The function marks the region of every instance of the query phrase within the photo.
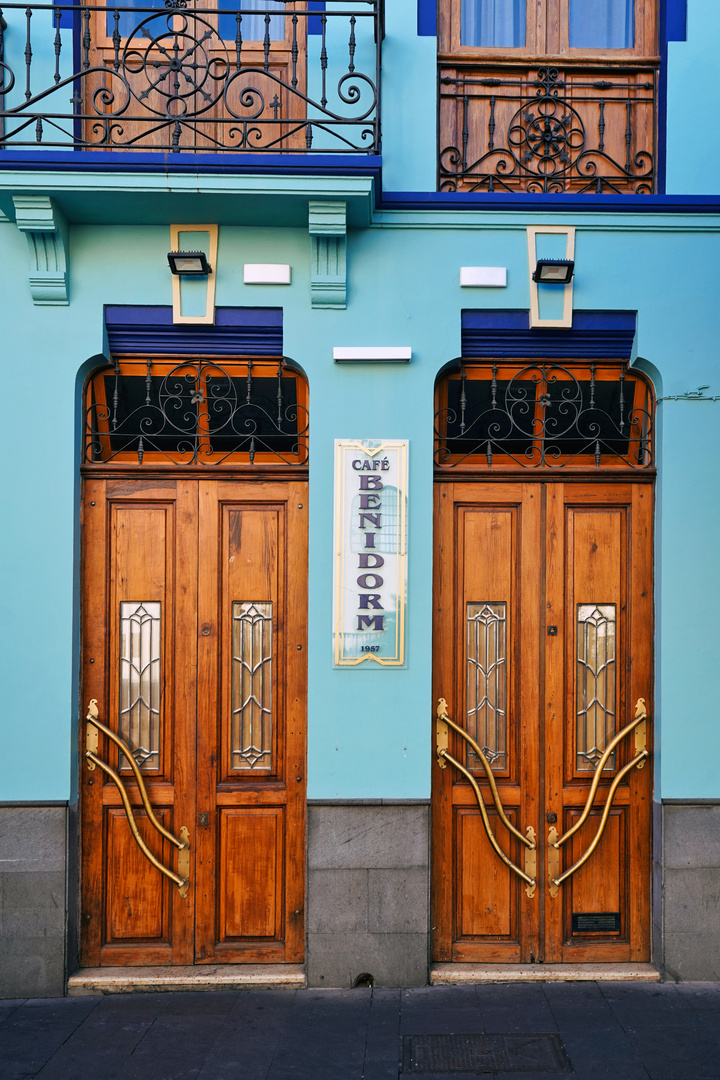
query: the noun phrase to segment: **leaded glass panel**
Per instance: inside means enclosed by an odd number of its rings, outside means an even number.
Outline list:
[[[577,608],[577,687],[576,691],[577,725],[576,767],[578,771],[594,771],[606,746],[616,731],[616,605],[579,604]],[[613,752],[604,768],[611,770],[615,768],[615,756]]]
[[[144,772],[158,772],[160,767],[161,628],[161,602],[122,601],[120,605],[120,666],[119,725],[120,737],[131,747],[133,758]],[[130,765],[122,756],[120,768],[129,771]]]
[[[506,652],[507,630],[507,606],[505,602],[467,603],[466,623],[466,729],[480,746],[491,765],[503,771],[507,766],[507,669]],[[475,753],[469,748],[467,754],[468,767],[477,768],[481,765]]]
[[[232,609],[231,749],[232,760],[231,767],[236,770],[268,771],[272,769],[272,642],[273,603],[233,602]]]

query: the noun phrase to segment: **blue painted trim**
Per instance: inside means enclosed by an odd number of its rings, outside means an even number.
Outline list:
[[[138,172],[172,174],[190,173],[239,174],[269,174],[300,176],[369,176],[379,179],[382,161],[379,155],[351,155],[329,154],[267,155],[226,153],[220,154],[192,154],[124,153],[116,151],[24,151],[3,150],[0,154],[0,170],[19,169],[26,168],[36,172],[67,169],[120,174]]]
[[[529,329],[529,311],[511,309],[489,310],[466,309],[461,312],[461,329],[462,355],[469,358],[547,358],[630,359],[636,330],[636,313],[631,311],[574,311],[572,328]]]
[[[658,136],[657,159],[657,188],[660,193],[666,192],[667,154],[667,106],[668,84],[668,41],[685,41],[687,34],[687,0],[660,0],[660,55],[661,59],[658,86]]]
[[[667,62],[668,58],[667,35],[668,5],[672,0],[660,0],[659,9],[659,28],[660,66],[658,80],[657,130],[656,175],[657,192],[665,194],[666,188],[667,129]]]
[[[417,32],[418,36],[437,36],[437,0],[417,0]]]
[[[678,213],[720,213],[720,195],[671,196],[590,194],[576,195],[530,194],[500,194],[453,192],[383,192],[378,203],[378,210],[427,210],[442,211],[451,210],[504,211],[508,210],[551,213],[560,212],[625,213],[639,214]]]
[[[316,35],[320,36],[322,33],[322,24],[320,15],[313,15],[308,17],[307,24],[307,33],[309,36]],[[324,0],[308,0],[307,6],[309,11],[325,12],[326,8]]]
[[[185,324],[172,325],[172,306],[105,305],[105,322],[110,351],[119,353],[168,352],[184,355],[206,351],[218,355],[252,354],[267,356],[281,356],[283,352],[283,312],[281,308],[256,308],[222,307],[216,308],[214,326]]]
[[[687,0],[665,0],[667,13],[666,16],[666,41],[687,41]]]

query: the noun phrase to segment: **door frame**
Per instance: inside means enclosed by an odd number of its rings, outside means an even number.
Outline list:
[[[78,871],[77,904],[79,929],[77,943],[79,966],[97,966],[88,956],[88,951],[97,952],[95,947],[88,948],[86,933],[87,916],[84,912],[85,883],[84,876],[90,841],[89,827],[84,821],[82,786],[87,779],[86,742],[86,713],[89,699],[97,696],[95,684],[109,685],[104,663],[96,667],[87,650],[94,643],[89,639],[86,615],[88,565],[85,530],[86,516],[86,491],[93,479],[124,481],[130,493],[135,482],[141,480],[161,485],[164,481],[189,480],[197,483],[199,496],[202,481],[214,481],[218,484],[299,484],[304,495],[296,505],[307,510],[308,467],[267,466],[263,464],[253,467],[206,466],[202,467],[142,465],[138,466],[98,464],[80,466],[80,626],[79,701],[80,717],[78,734],[79,778],[77,832]],[[293,936],[295,943],[282,958],[276,950],[248,949],[242,959],[235,955],[216,959],[197,957],[195,947],[189,952],[195,936],[195,903],[188,898],[187,914],[192,914],[192,923],[180,930],[180,952],[174,960],[165,950],[149,961],[150,965],[176,964],[196,966],[199,977],[206,963],[301,963],[305,953],[305,909],[307,809],[306,791],[307,763],[307,618],[298,621],[302,628],[302,693],[295,695],[303,710],[303,760],[299,777],[303,806],[298,808],[298,827],[291,854],[285,842],[282,858],[301,862],[300,885],[294,890],[292,905],[286,899],[286,908],[296,915]],[[286,588],[287,601],[296,609],[304,603],[307,611],[307,573],[306,569],[304,589]],[[197,582],[183,603],[189,620],[198,621]],[[191,866],[199,854],[197,811],[195,806],[191,826]],[[296,781],[295,761],[285,760],[286,786],[290,790],[290,771]],[[138,964],[119,950],[116,963],[121,966]],[[307,517],[303,534],[304,565],[307,569]],[[134,808],[141,808],[136,788],[130,794]],[[190,801],[194,805],[197,793],[197,782],[194,776]],[[169,849],[168,865],[173,866],[175,861]],[[298,795],[296,783],[291,791],[295,801]],[[96,773],[89,779],[97,784]],[[294,494],[289,494],[288,501],[295,499]]]

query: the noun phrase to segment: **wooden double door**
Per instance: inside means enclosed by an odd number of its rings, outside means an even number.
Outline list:
[[[651,483],[558,481],[445,482],[437,484],[434,613],[435,656],[434,697],[447,700],[447,714],[473,738],[493,770],[501,806],[510,824],[536,845],[528,861],[525,847],[500,819],[481,760],[463,738],[450,728],[447,751],[466,772],[433,754],[433,957],[435,961],[532,963],[645,961],[650,959],[651,816],[652,785],[651,722],[643,723],[622,739],[600,769],[591,811],[581,827],[558,850],[552,843],[578,823],[604,750],[635,716],[637,699],[643,698],[652,719],[652,487]],[[487,807],[488,822],[507,858],[536,882],[533,889],[492,848],[470,777],[474,780]],[[580,860],[602,828],[601,838],[590,858],[558,886],[553,883]],[[636,731],[647,740],[647,756],[640,751]]]
[[[127,755],[101,729],[95,754],[117,777],[85,757],[85,732],[81,752],[81,961],[84,966],[302,961],[304,954],[304,910],[307,550],[306,483],[296,480],[188,479],[159,473],[152,477],[86,475],[83,494],[83,701],[97,700],[97,718],[127,745],[144,781],[152,813],[171,836],[188,838],[181,852],[152,826]],[[136,840],[123,799],[124,790],[137,831],[151,854],[186,884],[182,887],[152,864]]]

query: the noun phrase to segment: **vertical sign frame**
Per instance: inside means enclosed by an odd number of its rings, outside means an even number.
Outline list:
[[[405,630],[407,585],[408,440],[335,440],[334,572],[333,661],[335,667],[384,666],[405,666]]]

